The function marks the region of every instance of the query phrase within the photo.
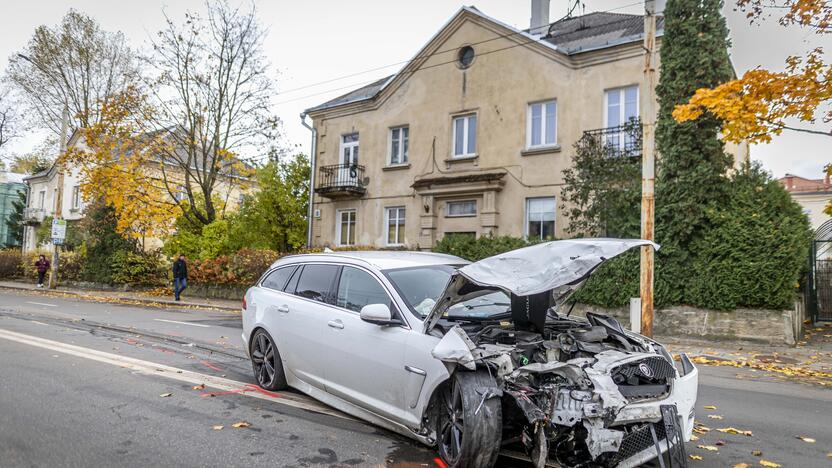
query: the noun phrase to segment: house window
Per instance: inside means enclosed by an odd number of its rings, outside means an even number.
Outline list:
[[[405,126],[404,127],[392,128],[390,131],[390,148],[389,165],[407,164],[408,160],[409,132],[409,127]]]
[[[454,141],[453,154],[454,157],[468,157],[476,155],[477,123],[477,118],[476,114],[471,114],[453,118],[453,143]]]
[[[527,126],[527,147],[532,148],[556,145],[556,118],[557,108],[555,99],[548,101],[535,103],[528,105]]]
[[[358,164],[359,148],[359,135],[356,131],[356,133],[347,134],[342,136],[341,147],[341,164],[353,166]]]
[[[464,201],[452,201],[446,202],[446,217],[457,217],[476,216],[477,212],[477,205],[476,200],[466,200]]]
[[[554,196],[545,198],[529,198],[526,202],[526,237],[530,240],[537,240],[554,239],[555,225],[556,205]]]
[[[178,185],[175,193],[174,196],[175,201],[180,202],[181,202],[187,199],[187,193],[185,187],[180,185],[179,187]]]
[[[339,246],[350,246],[355,245],[356,212],[357,211],[353,209],[348,210],[341,210],[337,212],[338,226],[336,242]]]
[[[605,91],[605,126],[609,128],[623,126],[639,118],[638,86],[630,86],[626,87],[613,89]],[[632,133],[622,129],[620,132],[607,134],[606,140],[606,144],[615,148],[623,150],[635,146],[636,138]]]
[[[40,190],[38,196],[38,203],[37,208],[41,209],[42,211],[45,207],[45,202],[46,190]]]
[[[386,241],[387,245],[403,245],[405,242],[405,207],[390,207],[386,209],[385,222],[387,229],[387,237]]]
[[[76,210],[80,208],[80,189],[78,185],[76,185],[72,187],[72,199],[71,197],[72,202],[71,207]]]

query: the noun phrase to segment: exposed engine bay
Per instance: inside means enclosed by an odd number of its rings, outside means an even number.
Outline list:
[[[589,467],[635,466],[673,449],[684,450],[683,441],[689,438],[693,422],[692,413],[696,395],[695,374],[676,389],[677,383],[694,369],[684,355],[679,370],[663,346],[645,337],[625,330],[617,320],[606,315],[587,313],[585,318],[571,318],[571,307],[565,307],[569,298],[583,283],[594,268],[587,273],[571,282],[546,291],[520,295],[509,289],[476,282],[464,273],[453,277],[437,308],[443,314],[433,314],[428,332],[443,337],[432,353],[435,358],[457,366],[456,372],[487,371],[494,382],[494,388],[481,388],[482,400],[500,397],[502,409],[502,448],[525,454],[537,467],[552,464]],[[471,312],[481,305],[470,300],[500,293],[509,302],[490,301],[505,306],[504,310],[489,314]],[[454,312],[458,304],[466,304],[469,313]],[[684,456],[674,466],[685,466]],[[668,437],[666,426],[673,433]]]

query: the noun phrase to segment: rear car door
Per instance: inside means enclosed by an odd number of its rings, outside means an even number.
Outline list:
[[[294,377],[317,388],[324,389],[324,353],[322,339],[322,334],[334,303],[333,288],[339,269],[337,265],[311,263],[303,265],[294,274],[285,287],[286,294],[281,294],[281,301],[275,302],[278,326],[271,330],[278,344],[278,348],[285,363],[284,369],[292,373]]]
[[[389,292],[375,275],[366,270],[350,266],[343,266],[335,293],[335,304],[323,333],[325,345],[329,351],[326,357],[326,389],[330,393],[389,419],[410,425],[405,409],[404,383],[407,377],[404,365],[404,353],[406,338],[411,331],[405,326],[381,326],[363,321],[360,317],[360,310],[364,305],[381,303],[390,306],[394,319],[398,312]]]

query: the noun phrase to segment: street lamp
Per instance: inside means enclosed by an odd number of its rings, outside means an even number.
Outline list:
[[[53,215],[53,220],[62,220],[62,214],[64,175],[64,171],[60,164],[60,158],[66,151],[69,114],[68,107],[68,103],[64,95],[61,128],[59,152],[56,162],[58,173],[57,189],[55,193],[55,197]],[[53,238],[52,261],[52,271],[49,278],[48,285],[49,289],[53,289],[57,287],[57,283],[59,267],[59,251],[58,246]],[[44,69],[29,57],[18,52],[17,56],[22,59],[27,61],[43,72],[48,74],[48,71]]]

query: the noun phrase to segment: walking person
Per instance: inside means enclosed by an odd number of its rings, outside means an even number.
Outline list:
[[[44,279],[46,274],[50,267],[50,262],[46,259],[45,255],[40,255],[38,260],[35,262],[35,266],[38,276],[38,280],[37,287],[43,288],[44,284]]]
[[[173,265],[174,292],[176,301],[180,301],[180,295],[187,287],[187,264],[185,255],[180,254]]]

